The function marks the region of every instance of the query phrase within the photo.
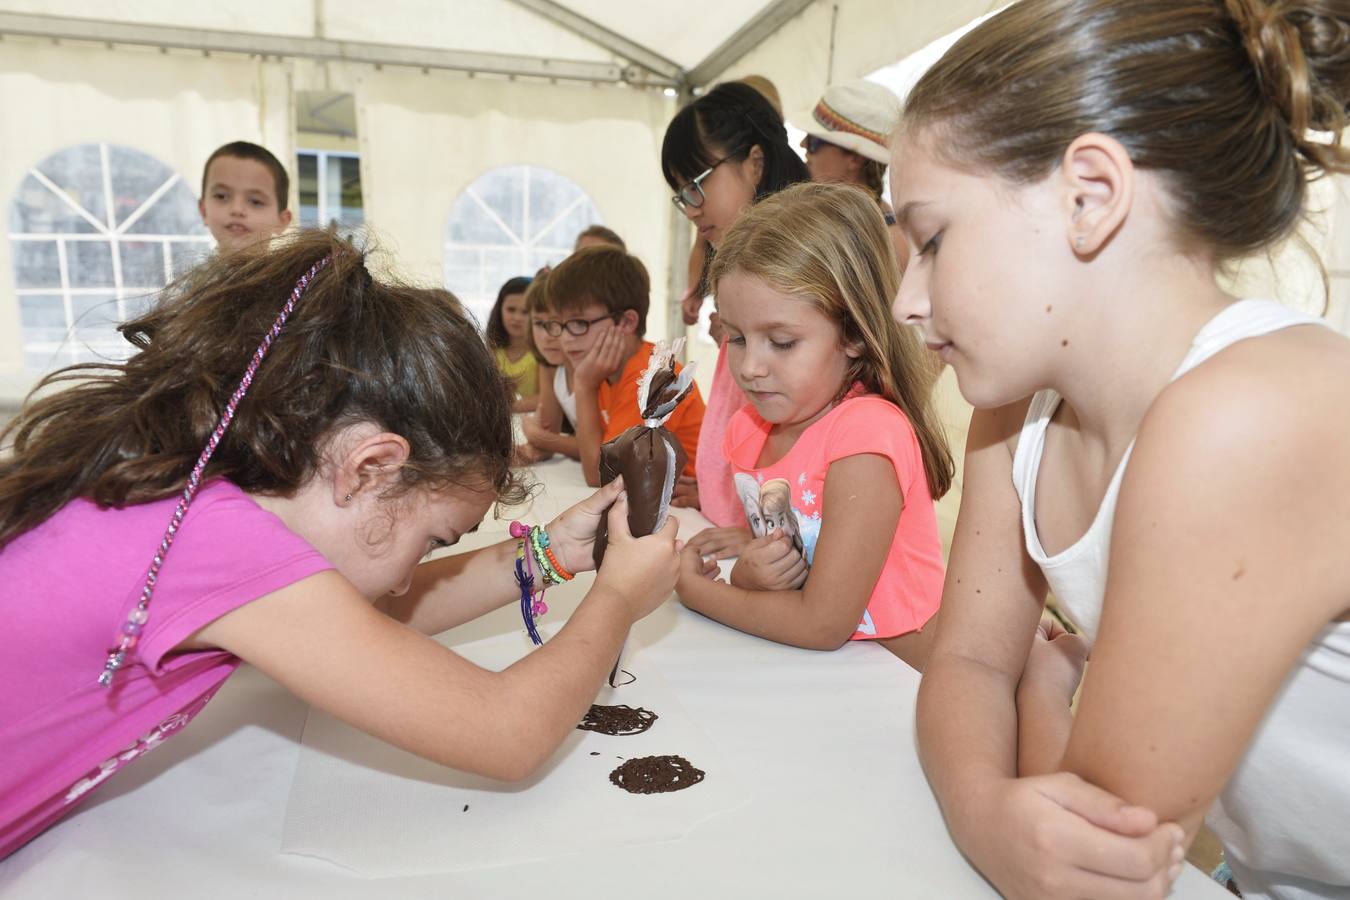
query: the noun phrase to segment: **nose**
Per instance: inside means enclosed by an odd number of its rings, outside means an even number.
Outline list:
[[[740,359],[736,367],[740,375],[742,382],[748,384],[767,375],[767,368],[764,355],[753,348],[748,339],[742,347],[729,346],[729,351],[737,349]],[[734,359],[728,361],[735,363]]]
[[[893,316],[898,323],[910,325],[918,325],[931,317],[931,302],[928,289],[927,274],[920,265],[911,265],[901,279],[892,310]]]

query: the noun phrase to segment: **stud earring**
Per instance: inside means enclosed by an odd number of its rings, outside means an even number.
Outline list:
[[[1085,243],[1085,237],[1081,235],[1078,235],[1075,242],[1076,249],[1080,251],[1084,249]]]
[[[345,495],[344,501],[351,501],[353,496],[350,492]]]

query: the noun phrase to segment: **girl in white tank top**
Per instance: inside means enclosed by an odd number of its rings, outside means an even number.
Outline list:
[[[1317,320],[1267,301],[1235,300],[1215,284],[1222,265],[1275,246],[1299,226],[1309,179],[1321,171],[1350,174],[1350,151],[1339,144],[1350,102],[1350,10],[1342,0],[1020,0],[965,34],[913,87],[894,143],[892,200],[912,254],[894,308],[954,370],[964,397],[973,404],[961,503],[936,635],[918,700],[918,744],[926,772],[958,846],[1004,896],[1015,898],[1162,897],[1183,873],[1183,854],[1207,816],[1246,898],[1350,900],[1350,524],[1350,342]],[[1050,592],[1080,635],[1038,621]],[[1189,873],[1177,896],[1224,896]],[[1309,128],[1332,133],[1332,144],[1311,141]],[[1075,715],[1069,712],[1090,652]]]

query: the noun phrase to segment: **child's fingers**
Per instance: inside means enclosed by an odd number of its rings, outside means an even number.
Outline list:
[[[610,507],[608,514],[608,541],[612,543],[633,539],[628,523],[628,501],[626,492],[620,492]]]
[[[1151,810],[1131,805],[1112,794],[1075,776],[1044,781],[1037,787],[1040,792],[1062,807],[1096,826],[1129,837],[1136,837],[1149,834],[1159,827],[1156,815]],[[1163,826],[1179,844],[1184,838],[1184,832],[1176,825]]]
[[[624,489],[622,475],[602,486],[578,505],[580,509],[593,515],[603,515],[612,505]]]

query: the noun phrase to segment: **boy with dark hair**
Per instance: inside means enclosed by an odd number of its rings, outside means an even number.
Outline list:
[[[286,170],[274,155],[259,145],[244,141],[235,141],[222,146],[212,153],[203,169],[201,198],[198,205],[203,222],[216,240],[220,253],[229,254],[244,250],[264,250],[271,238],[284,232],[293,218],[288,208],[289,180]]]
[[[615,246],[597,246],[580,249],[562,262],[549,276],[548,291],[551,304],[559,320],[548,324],[559,329],[563,350],[574,369],[573,382],[577,404],[576,436],[587,484],[598,487],[600,446],[641,422],[637,400],[638,383],[647,367],[654,345],[643,339],[649,303],[650,280],[642,262]],[[664,425],[681,442],[689,459],[685,474],[693,475],[698,436],[705,406],[696,386]]]

